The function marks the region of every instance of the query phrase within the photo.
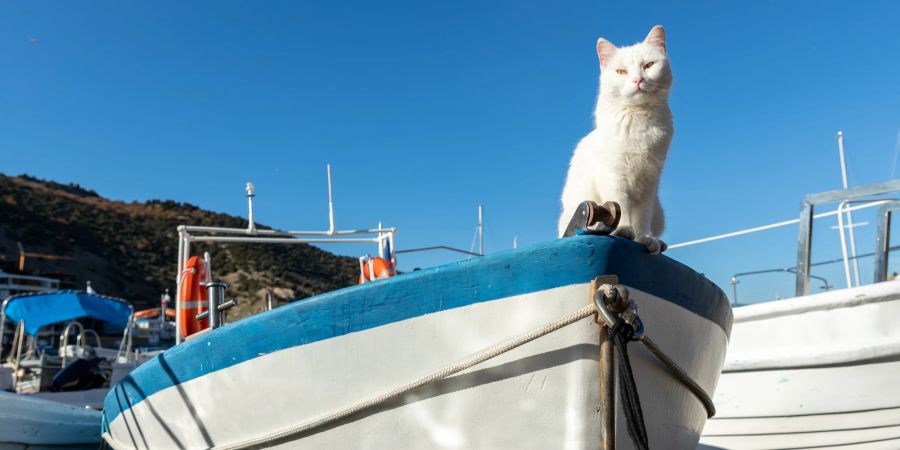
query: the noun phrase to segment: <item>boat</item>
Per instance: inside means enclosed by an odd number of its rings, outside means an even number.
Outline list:
[[[693,450],[713,405],[708,395],[715,391],[729,339],[732,317],[730,303],[722,291],[702,275],[663,255],[652,255],[632,240],[589,233],[375,280],[289,304],[227,324],[210,317],[210,328],[190,336],[130,373],[110,390],[103,407],[103,437],[113,449],[282,447],[293,448],[597,448],[602,443],[621,449],[632,448],[633,403],[616,400],[613,378],[620,387],[631,385],[621,371],[631,367],[650,446]],[[644,340],[618,345],[630,354],[630,364],[610,362],[619,316]],[[629,314],[611,317],[604,299],[615,297],[627,300]],[[224,287],[213,281],[207,310],[216,312]],[[189,242],[181,242],[180,262],[189,262]]]
[[[0,448],[7,450],[52,449],[66,450],[85,449],[96,449],[100,440],[100,412],[89,408],[81,408],[31,396],[0,391]]]
[[[161,297],[161,306],[135,311],[133,317],[132,336],[138,351],[145,352],[168,348],[175,343],[176,313],[174,308],[169,308],[170,298],[167,290]]]
[[[99,409],[108,388],[141,362],[136,356],[147,360],[148,356],[132,350],[129,338],[132,320],[132,307],[125,300],[80,290],[61,290],[11,296],[4,300],[0,312],[0,337],[8,319],[14,325],[15,333],[7,354],[7,361],[0,365],[0,388],[24,395],[28,395],[77,406]],[[120,334],[111,336],[103,331],[103,326],[110,326]],[[96,329],[84,326],[83,322],[95,324]],[[110,344],[117,340],[118,347],[110,348]],[[75,331],[74,343],[70,343],[70,336]],[[54,331],[63,326],[62,334]]]
[[[802,203],[797,266],[778,270],[796,273],[796,295],[792,298],[736,307],[731,341],[719,386],[714,398],[718,414],[706,424],[701,441],[705,449],[847,448],[860,449],[900,449],[900,389],[896,382],[900,369],[900,328],[895,321],[900,315],[900,282],[888,277],[888,261],[891,250],[890,233],[893,212],[900,210],[900,202],[884,196],[900,191],[900,179],[882,183],[807,195]],[[842,257],[847,288],[810,293],[811,268],[811,240],[814,217],[838,215]],[[847,210],[879,207],[872,283],[866,285],[859,277],[859,272],[850,270],[862,255],[849,251],[844,235]],[[816,206],[837,203],[836,211],[814,215]]]
[[[0,310],[0,336],[4,336],[7,320],[14,325],[14,335],[6,353],[7,359],[0,368],[0,448],[94,448],[101,441],[99,432],[101,420],[99,410],[109,388],[140,363],[141,357],[152,356],[131,351],[130,332],[133,314],[131,306],[124,300],[100,295],[94,292],[71,290],[56,290],[14,295],[5,299]],[[120,335],[111,336],[101,328],[110,326]],[[117,349],[108,347],[113,340],[121,341]],[[74,330],[76,335],[73,343],[68,339]],[[7,349],[0,338],[0,348]]]

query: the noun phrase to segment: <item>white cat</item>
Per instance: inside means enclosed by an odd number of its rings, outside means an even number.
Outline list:
[[[585,200],[618,202],[623,210],[619,227],[613,234],[633,239],[644,244],[651,253],[657,253],[663,249],[663,243],[657,239],[663,232],[664,218],[658,195],[660,177],[674,131],[671,113],[667,101],[672,82],[672,75],[667,56],[664,28],[656,25],[642,42],[629,47],[618,48],[601,37],[596,44],[601,69],[599,94],[595,114],[595,129],[580,141],[571,160],[566,182],[562,195],[562,214],[559,221],[559,234],[563,233],[578,205]]]

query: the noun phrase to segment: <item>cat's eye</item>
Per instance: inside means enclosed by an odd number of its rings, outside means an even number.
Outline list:
[[[654,62],[651,61],[651,62],[646,63],[643,67],[645,70],[648,69],[653,66]]]
[[[627,74],[627,70],[625,69],[617,69],[616,72],[617,73],[621,75],[623,75]]]

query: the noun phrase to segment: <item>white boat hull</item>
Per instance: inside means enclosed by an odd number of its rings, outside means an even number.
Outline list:
[[[825,448],[900,449],[900,385],[896,382],[900,376],[900,327],[895,323],[900,314],[900,282],[887,282],[736,309],[731,346],[715,400],[719,414],[707,423],[701,443],[711,448],[742,449]]]
[[[282,430],[367,399],[448,365],[482,349],[524,333],[583,308],[590,300],[590,283],[581,282],[442,309],[377,326],[262,354],[178,383],[179,352],[225,352],[241,359],[247,335],[237,332],[240,321],[171,350],[141,367],[114,389],[106,401],[107,441],[116,448],[205,448],[228,445]],[[286,448],[438,448],[545,448],[596,449],[599,438],[598,326],[590,317],[452,377],[310,433],[271,443]],[[712,319],[632,286],[632,297],[638,303],[640,315],[653,339],[707,391],[714,392],[728,341],[727,331],[730,314]],[[629,345],[651,443],[662,442],[670,449],[695,449],[707,415],[702,403],[640,344]],[[374,303],[352,303],[294,316],[280,309],[250,319],[244,329],[263,340],[319,326],[344,327],[364,318],[356,313],[383,314]],[[618,449],[632,448],[622,419],[617,423]],[[400,278],[352,289],[385,289]],[[150,394],[136,399],[135,392],[168,385]],[[426,303],[455,301],[438,293]],[[421,289],[437,289],[425,279]],[[463,264],[450,270],[467,270]],[[205,365],[202,357],[193,363]]]

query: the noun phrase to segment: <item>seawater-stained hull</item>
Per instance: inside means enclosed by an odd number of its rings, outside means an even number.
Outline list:
[[[647,255],[642,246],[617,238],[586,236],[569,238],[404,275],[315,297],[227,325],[169,350],[138,368],[113,388],[105,402],[104,419],[107,442],[116,448],[203,448],[226,446],[288,428],[392,389],[492,345],[521,334],[583,308],[590,300],[590,281],[598,275],[616,275],[631,291],[649,335],[708,392],[714,392],[724,356],[731,320],[730,306],[720,290],[700,275],[667,257]],[[598,327],[590,317],[466,371],[310,433],[270,444],[287,448],[597,448],[599,437]],[[629,346],[651,442],[665,442],[666,448],[695,448],[707,415],[702,403],[638,343]],[[619,449],[631,448],[623,420],[618,420]]]
[[[715,398],[718,415],[707,423],[702,440],[710,448],[742,449],[825,448],[900,449],[900,331],[896,320],[900,315],[900,282],[893,281],[735,309],[735,323],[725,368]]]

